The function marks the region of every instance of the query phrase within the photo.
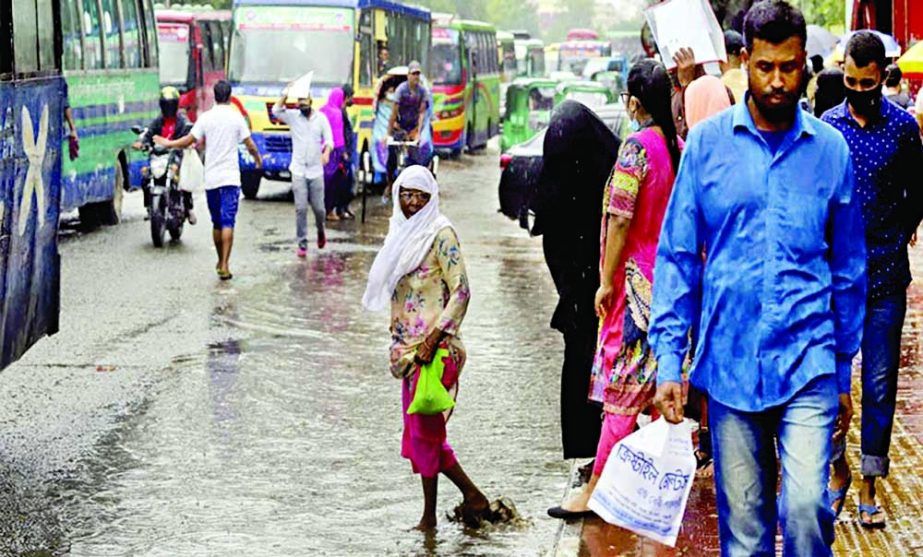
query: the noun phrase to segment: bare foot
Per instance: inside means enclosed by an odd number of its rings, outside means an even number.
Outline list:
[[[425,532],[429,532],[437,528],[437,519],[434,517],[423,517],[417,525],[413,529],[418,531]]]

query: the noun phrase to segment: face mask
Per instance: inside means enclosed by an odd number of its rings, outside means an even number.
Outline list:
[[[880,110],[882,98],[882,87],[880,86],[874,89],[866,91],[857,91],[846,87],[846,96],[850,105],[858,114],[869,116],[874,115]]]
[[[299,106],[299,109],[302,115],[306,117],[310,117],[312,110],[313,109],[309,106]]]
[[[390,93],[386,96],[387,100],[388,100],[392,102],[395,102],[397,98],[395,93]]]
[[[637,132],[641,130],[641,126],[639,122],[632,118],[629,122],[629,127],[632,132]]]

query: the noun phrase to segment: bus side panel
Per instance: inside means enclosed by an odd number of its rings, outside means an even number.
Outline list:
[[[126,153],[129,165],[129,184],[134,187],[140,186],[140,170],[144,156],[131,150],[130,146],[138,137],[130,130],[133,125],[146,127],[158,113],[159,75],[156,69],[79,73],[66,76],[69,89],[69,98],[80,139],[80,156],[72,162],[66,157],[63,163],[63,176],[62,209],[66,211],[91,203],[112,200],[116,164],[120,153]]]
[[[39,339],[58,330],[60,267],[57,240],[61,167],[63,80],[59,77],[0,83],[0,186],[0,298],[3,304],[0,327],[0,369],[16,360]]]

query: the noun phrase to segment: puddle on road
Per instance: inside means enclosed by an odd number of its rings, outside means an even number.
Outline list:
[[[560,460],[558,402],[561,342],[548,325],[555,298],[539,245],[495,212],[497,175],[492,159],[475,164],[455,161],[443,164],[445,211],[456,220],[475,296],[463,329],[470,360],[462,378],[458,410],[449,426],[449,438],[466,470],[490,497],[509,496],[524,519],[471,532],[445,518],[461,498],[448,480],[440,481],[440,528],[433,536],[408,531],[423,511],[420,482],[399,454],[401,429],[400,384],[388,374],[388,315],[365,313],[359,305],[370,263],[385,234],[386,208],[377,207],[365,227],[348,222],[331,227],[331,243],[324,253],[311,252],[306,261],[295,260],[288,234],[290,204],[246,204],[269,234],[247,255],[249,268],[261,269],[227,285],[217,284],[211,295],[210,341],[201,353],[178,359],[152,388],[147,403],[104,439],[90,460],[105,462],[105,473],[86,473],[62,486],[63,516],[76,527],[67,530],[71,555],[543,555],[552,547],[558,524],[543,514],[562,494],[568,466]]]

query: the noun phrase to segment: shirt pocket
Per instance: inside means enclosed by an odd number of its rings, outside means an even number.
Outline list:
[[[798,262],[806,263],[812,258],[826,251],[828,243],[826,232],[826,225],[829,208],[829,200],[819,191],[815,192],[785,188],[780,192],[777,210],[779,226],[778,230],[782,253],[787,254],[789,259]]]

